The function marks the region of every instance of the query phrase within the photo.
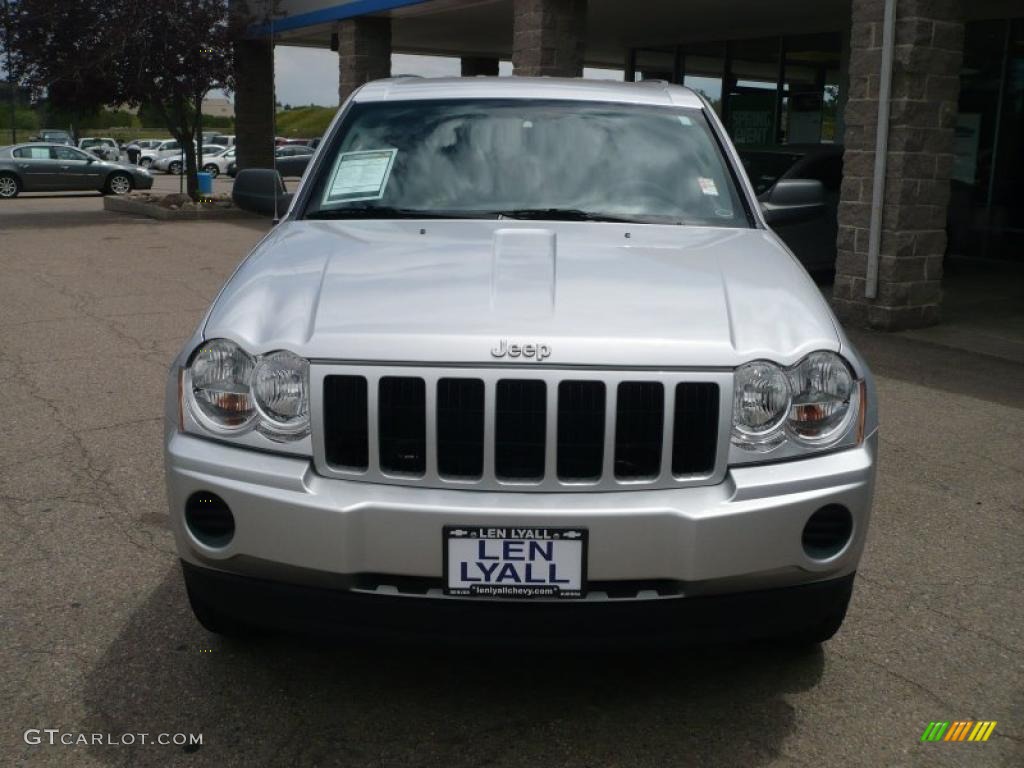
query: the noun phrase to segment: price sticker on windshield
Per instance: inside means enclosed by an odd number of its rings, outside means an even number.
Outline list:
[[[337,161],[324,202],[349,202],[381,199],[387,186],[397,149],[358,151],[342,153]]]

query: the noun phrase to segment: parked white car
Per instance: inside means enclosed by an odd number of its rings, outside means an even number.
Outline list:
[[[142,147],[138,164],[148,169],[157,160],[166,154],[171,154],[176,151],[180,151],[180,143],[172,139],[169,139],[160,141],[154,145],[147,147]]]
[[[235,135],[228,135],[217,133],[213,133],[211,134],[204,134],[204,143],[219,145],[223,147],[235,147],[236,139]]]
[[[162,152],[152,163],[152,169],[175,175],[180,174],[185,164],[185,158],[179,144],[175,141],[176,149]],[[218,155],[224,151],[224,147],[216,145],[204,145],[202,149],[204,171],[207,158]]]
[[[121,150],[116,140],[108,137],[99,138],[95,137],[86,137],[79,139],[78,144],[78,148],[92,153],[104,160],[115,162],[120,159]]]
[[[227,173],[228,167],[236,158],[236,148],[232,146],[213,156],[208,156],[204,153],[202,164],[202,170],[209,173],[215,177],[221,174]]]

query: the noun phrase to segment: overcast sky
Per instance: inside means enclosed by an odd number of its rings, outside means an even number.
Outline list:
[[[275,49],[275,79],[277,102],[294,106],[314,104],[326,106],[338,106],[338,54],[329,50],[303,48],[279,45]],[[395,54],[392,58],[392,74],[414,74],[426,77],[457,76],[461,73],[459,60],[454,58]],[[585,76],[622,80],[622,71],[586,69]],[[511,63],[502,61],[499,74],[511,75]]]

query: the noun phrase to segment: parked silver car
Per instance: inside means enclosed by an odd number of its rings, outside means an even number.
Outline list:
[[[143,169],[132,165],[105,161],[89,153],[67,145],[34,143],[0,147],[0,198],[12,198],[23,192],[95,190],[105,194],[123,195],[136,189],[150,189],[153,181],[149,173]]]
[[[148,166],[155,171],[162,171],[169,174],[180,175],[185,165],[184,151],[179,147],[176,152],[163,153]],[[202,150],[202,170],[209,172],[216,171],[212,174],[216,176],[219,172],[219,166],[208,162],[226,151],[225,147],[217,145],[203,145]]]
[[[212,632],[236,633],[260,625],[495,635],[682,636],[787,636],[804,643],[826,640],[842,624],[868,527],[877,458],[876,396],[871,374],[808,275],[768,225],[821,212],[820,182],[781,181],[762,207],[720,122],[706,101],[681,86],[549,79],[470,78],[447,80],[398,79],[366,84],[343,105],[292,199],[273,170],[243,169],[235,183],[235,201],[253,210],[287,212],[229,280],[172,365],[166,391],[166,473],[170,515],[194,614]]]
[[[181,151],[181,144],[176,140],[172,139],[160,140],[154,144],[150,141],[150,146],[140,148],[140,155],[138,164],[144,168],[148,168],[156,162],[160,158],[173,155],[180,155]]]

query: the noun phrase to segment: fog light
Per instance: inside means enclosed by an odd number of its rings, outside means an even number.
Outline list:
[[[224,547],[232,540],[235,529],[234,518],[227,504],[220,497],[213,493],[201,491],[192,494],[188,499],[185,506],[185,521],[190,532],[202,543],[211,547]]]
[[[839,553],[849,542],[853,529],[852,515],[848,509],[840,505],[828,505],[816,511],[806,523],[802,536],[802,543],[805,553],[811,558],[817,560],[825,560]]]

